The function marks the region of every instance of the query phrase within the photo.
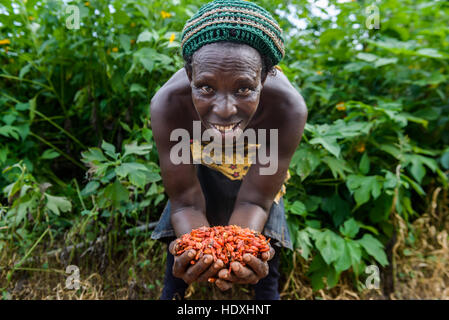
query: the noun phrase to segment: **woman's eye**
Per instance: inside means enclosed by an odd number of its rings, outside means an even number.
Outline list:
[[[238,93],[240,94],[244,94],[244,95],[249,93],[251,90],[250,88],[240,88],[239,90],[238,88]]]
[[[200,90],[204,93],[205,93],[209,94],[213,92],[213,89],[211,87],[207,86],[204,86],[200,87]]]

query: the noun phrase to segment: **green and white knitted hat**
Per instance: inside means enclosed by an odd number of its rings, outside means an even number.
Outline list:
[[[270,57],[274,65],[278,64],[282,59],[285,53],[284,48],[284,40],[282,34],[282,30],[276,21],[267,10],[255,4],[248,1],[238,0],[215,0],[201,7],[200,9],[192,18],[188,20],[183,30],[181,44],[183,57],[191,56],[196,51],[207,44],[223,41],[237,42],[246,44],[254,48],[264,55]]]

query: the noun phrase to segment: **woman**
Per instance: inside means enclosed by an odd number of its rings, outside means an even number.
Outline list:
[[[162,178],[169,201],[151,238],[169,241],[164,288],[161,299],[170,299],[183,296],[188,284],[197,281],[206,281],[210,277],[219,277],[215,283],[220,290],[227,290],[234,284],[255,284],[256,299],[279,299],[278,284],[279,273],[278,268],[280,247],[292,248],[284,214],[282,195],[285,191],[284,182],[288,177],[289,164],[302,136],[307,117],[307,111],[304,101],[282,72],[277,72],[275,67],[284,55],[282,31],[277,23],[266,10],[248,1],[236,0],[217,0],[204,5],[185,25],[182,36],[182,51],[186,64],[156,93],[151,102],[151,116],[153,133],[159,154]],[[271,174],[260,174],[267,164],[259,160],[249,164],[231,163],[174,163],[171,151],[179,141],[171,141],[171,134],[177,129],[184,129],[193,137],[195,121],[201,121],[201,133],[209,132],[222,142],[231,136],[231,141],[237,142],[240,133],[250,131],[277,130],[277,141],[271,136],[266,142],[257,141],[268,153],[276,155],[276,171]],[[272,248],[259,259],[249,254],[244,256],[245,266],[237,262],[231,263],[231,272],[224,267],[221,260],[213,261],[213,256],[205,255],[194,265],[189,264],[196,254],[195,250],[186,251],[181,256],[174,256],[176,247],[173,240],[199,226],[236,225],[250,228],[271,238]]]

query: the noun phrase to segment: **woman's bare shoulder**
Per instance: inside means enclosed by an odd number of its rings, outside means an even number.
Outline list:
[[[178,108],[183,108],[184,110],[191,105],[191,89],[189,81],[184,67],[175,73],[156,93],[153,97],[151,101],[151,107],[152,111],[156,110],[165,113],[169,112],[170,113],[174,112]]]
[[[293,86],[287,77],[282,71],[276,70],[276,73],[273,75],[268,75],[263,87],[261,99],[261,103],[272,105],[276,105],[277,112],[282,111],[282,106],[286,106],[285,111],[290,112],[294,110],[306,109],[305,103],[303,98],[296,88]]]
[[[157,92],[154,97],[157,97],[163,95],[168,95],[172,96],[174,94],[180,95],[184,95],[190,93],[191,87],[185,70],[186,69],[182,68],[176,72]]]

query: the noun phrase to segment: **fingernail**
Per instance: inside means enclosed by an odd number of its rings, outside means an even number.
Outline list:
[[[193,258],[195,255],[196,254],[192,251],[191,250],[188,254],[189,258]]]
[[[206,263],[210,263],[211,262],[211,258],[210,257],[206,257],[205,259],[204,257],[204,262]]]
[[[214,266],[215,269],[218,269],[219,267],[218,263],[215,263]]]
[[[250,260],[250,256],[249,255],[245,255],[243,259],[244,259],[245,262],[249,262]]]
[[[233,264],[233,266],[232,267],[235,272],[239,271],[240,267],[238,264]]]

